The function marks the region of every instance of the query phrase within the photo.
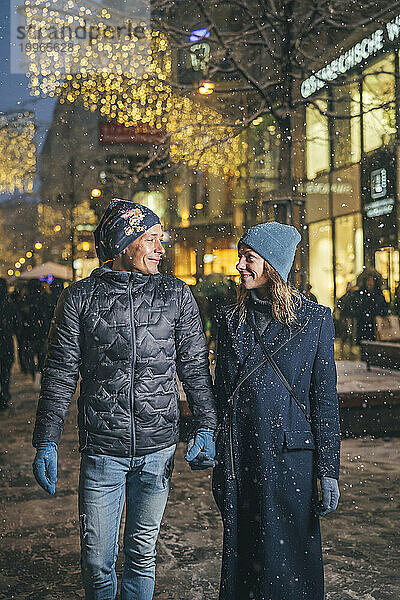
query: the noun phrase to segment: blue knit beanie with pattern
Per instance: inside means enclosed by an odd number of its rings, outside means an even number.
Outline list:
[[[249,229],[241,238],[238,243],[238,248],[242,245],[250,247],[261,256],[277,271],[284,281],[287,281],[289,273],[293,263],[297,246],[301,239],[301,235],[295,227],[276,222],[267,222],[255,226]]]
[[[96,253],[100,261],[104,263],[115,259],[126,248],[146,231],[156,224],[162,224],[160,218],[150,209],[143,205],[133,202],[116,198],[111,201],[94,233]]]

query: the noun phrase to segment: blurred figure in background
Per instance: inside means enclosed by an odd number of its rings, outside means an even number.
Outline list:
[[[317,297],[311,292],[312,286],[309,282],[305,286],[303,293],[306,298],[316,303],[318,303]]]
[[[347,359],[351,359],[352,349],[354,338],[355,329],[354,324],[354,290],[351,283],[348,281],[345,294],[338,299],[336,305],[334,313],[334,318],[336,337],[340,342],[341,358],[345,360],[345,347],[347,343],[349,347],[349,353],[346,355]]]
[[[400,282],[398,282],[395,291],[394,298],[394,302],[393,311],[395,315],[400,316]]]
[[[6,280],[0,277],[0,409],[7,408],[10,398],[9,388],[10,374],[12,365],[14,358],[14,352],[12,334],[13,334],[14,320],[12,308],[8,293]]]
[[[43,368],[46,350],[46,343],[53,311],[53,306],[49,296],[46,292],[42,283],[37,280],[30,280],[27,285],[26,294],[22,299],[19,312],[20,318],[20,324],[23,330],[24,350],[27,370],[34,381],[35,388],[40,387],[40,382],[41,372]]]
[[[357,321],[357,345],[363,340],[375,340],[375,316],[387,316],[389,312],[389,306],[385,299],[382,289],[382,276],[374,269],[367,269],[357,277],[357,285],[358,289],[354,292],[353,299],[353,307],[354,315]]]
[[[10,297],[14,318],[14,332],[17,338],[18,356],[20,368],[22,373],[27,374],[29,369],[28,352],[26,334],[23,324],[23,318],[21,308],[26,292],[25,287],[15,287],[15,289],[11,292]]]

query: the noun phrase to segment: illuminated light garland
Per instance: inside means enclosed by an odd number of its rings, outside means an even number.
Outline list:
[[[191,97],[182,97],[174,94],[168,82],[171,76],[172,66],[171,54],[166,36],[160,32],[144,29],[145,39],[125,40],[119,44],[109,43],[106,39],[94,40],[92,44],[74,49],[66,64],[66,59],[53,51],[46,54],[28,53],[30,85],[33,95],[59,96],[61,103],[73,103],[79,100],[87,110],[94,111],[98,110],[101,116],[129,127],[138,125],[167,131],[170,135],[170,155],[173,162],[183,162],[194,168],[204,169],[219,175],[239,174],[239,167],[243,162],[245,143],[240,135],[233,136],[240,131],[224,125],[224,117],[215,110],[197,102]],[[25,0],[27,22],[37,28],[45,27],[50,20],[59,26],[63,22],[55,13],[50,15],[52,4],[57,0],[48,0],[47,7],[49,12],[43,13],[43,0]],[[87,7],[91,18],[101,27],[112,16],[104,9],[96,14]],[[96,60],[100,52],[106,61],[103,70],[93,66],[93,56]],[[70,21],[84,23],[82,15],[76,13],[70,16]],[[81,72],[76,72],[78,64]]]
[[[33,190],[36,167],[35,125],[33,120],[33,116],[31,112],[26,112],[16,115],[11,116],[4,115],[0,116],[0,155],[2,159],[2,166],[0,170],[0,193],[5,193],[26,192],[31,193]]]
[[[130,77],[144,76],[153,70],[152,55],[154,49],[152,43],[155,36],[160,38],[160,34],[151,32],[143,22],[139,23],[132,22],[129,17],[113,9],[113,16],[103,7],[96,7],[83,0],[76,2],[68,2],[64,0],[26,0],[23,4],[27,35],[23,45],[25,57],[28,62],[27,74],[30,79],[30,85],[33,95],[38,96],[41,92],[46,95],[55,96],[61,93],[65,78],[90,79],[95,75],[101,75],[107,79]],[[165,38],[158,43],[158,52],[166,51],[167,44]],[[79,88],[79,80],[72,86]],[[70,102],[73,95],[68,98]]]
[[[175,98],[173,107],[170,112],[167,127],[171,134],[170,157],[175,162],[183,162],[195,169],[203,169],[217,175],[232,175],[239,176],[239,166],[244,163],[247,146],[245,141],[237,129],[225,126],[223,116],[211,108],[195,102],[192,98],[186,97]]]

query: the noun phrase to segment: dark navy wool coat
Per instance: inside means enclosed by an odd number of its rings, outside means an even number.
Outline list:
[[[238,310],[233,308],[224,310],[220,320],[215,383],[220,425],[216,440],[218,464],[213,474],[213,493],[222,515],[224,527],[224,543],[220,595],[220,600],[323,600],[323,570],[319,521],[315,511],[317,504],[317,478],[324,476],[338,478],[340,442],[336,373],[333,350],[334,330],[330,309],[303,298],[296,311],[296,322],[290,329],[273,319],[261,337],[283,373],[311,415],[311,425],[270,366],[246,321],[238,327]]]

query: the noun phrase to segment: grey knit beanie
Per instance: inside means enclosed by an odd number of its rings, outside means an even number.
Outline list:
[[[251,248],[261,256],[277,271],[284,281],[287,281],[289,273],[293,263],[297,246],[301,239],[301,235],[295,227],[275,222],[267,222],[255,226],[249,229],[241,238],[238,243],[238,249],[241,245],[245,245]]]

